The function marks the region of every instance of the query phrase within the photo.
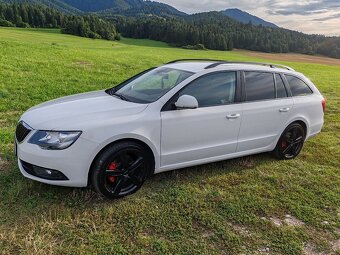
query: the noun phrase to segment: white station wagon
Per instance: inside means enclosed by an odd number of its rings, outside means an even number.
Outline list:
[[[136,192],[150,175],[171,170],[265,152],[272,152],[278,159],[292,159],[300,153],[305,140],[319,133],[322,129],[325,104],[324,98],[310,80],[303,75],[288,67],[270,64],[230,62],[197,59],[195,60],[178,60],[159,67],[150,69],[139,74],[111,89],[70,96],[44,103],[30,109],[22,115],[16,130],[15,146],[20,170],[25,177],[44,183],[63,186],[82,187],[92,184],[96,191],[109,198],[119,198]]]

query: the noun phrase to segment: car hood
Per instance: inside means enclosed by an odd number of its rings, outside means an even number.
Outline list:
[[[143,104],[138,104],[121,100],[121,99],[109,95],[104,91],[97,91],[95,92],[91,92],[69,96],[43,103],[32,108],[25,112],[21,118],[24,121],[34,129],[47,130],[82,130],[84,126],[88,125],[89,123],[98,122],[107,118],[113,119],[118,117],[137,114],[146,109],[147,105]]]

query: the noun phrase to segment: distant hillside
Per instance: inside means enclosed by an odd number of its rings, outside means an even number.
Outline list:
[[[168,17],[177,17],[187,15],[186,13],[181,12],[175,8],[169,5],[157,2],[150,1],[136,0],[0,0],[0,2],[9,3],[26,3],[39,4],[47,7],[54,8],[65,13],[72,14],[79,14],[83,13],[96,12],[105,16],[120,15],[130,16],[149,15],[154,15]]]
[[[272,23],[266,21],[260,18],[243,11],[235,8],[236,9],[227,9],[223,11],[221,11],[221,13],[233,19],[246,24],[251,23],[254,25],[260,25],[268,27],[272,27],[277,28],[278,26]]]
[[[187,16],[187,14],[178,10],[175,8],[169,5],[157,2],[150,1],[136,0],[114,0],[114,7],[100,11],[97,13],[105,17],[110,17],[114,15],[134,16],[147,15],[154,15],[164,17],[178,17]],[[68,0],[73,1],[75,0]]]
[[[0,2],[7,3],[27,3],[38,4],[46,7],[53,8],[68,14],[80,14],[83,12],[78,9],[70,5],[69,5],[62,0],[0,0]]]
[[[190,15],[183,13],[168,5],[156,2],[139,0],[22,0],[3,0],[7,2],[25,2],[48,6],[68,13],[77,14],[95,13],[101,16],[103,23],[105,18],[113,22],[123,36],[137,38],[145,38],[162,41],[178,46],[189,48],[204,48],[222,50],[232,50],[233,48],[246,49],[264,52],[272,52],[279,53],[294,52],[306,54],[321,54],[340,59],[340,40],[338,36],[333,38],[317,35],[308,35],[294,31],[280,28],[275,25],[237,9],[231,9],[220,12],[215,11]],[[8,26],[12,25],[24,27],[28,25],[35,27],[45,27],[35,20],[40,19],[39,13],[29,17],[34,19],[31,23],[27,21],[25,13],[19,13],[14,7],[12,12],[5,12],[4,19],[0,17],[0,26]],[[75,24],[69,23],[71,29],[64,29],[73,34],[94,38],[98,38],[99,32],[91,33],[88,28],[91,24],[91,20],[83,20],[79,19]],[[55,27],[55,22],[48,22],[48,27]],[[12,18],[18,15],[23,15],[22,20]],[[102,38],[111,37],[104,34]],[[115,37],[119,38],[118,33]]]
[[[87,12],[95,12],[110,9],[123,9],[140,7],[143,3],[143,1],[141,0],[95,0],[97,1],[91,0],[61,0],[69,5],[74,7],[82,11]]]

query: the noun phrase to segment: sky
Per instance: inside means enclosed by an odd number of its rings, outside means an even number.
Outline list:
[[[193,13],[210,11],[215,10],[217,11],[229,8],[238,8],[251,14],[273,23],[281,27],[310,34],[321,34],[331,36],[340,36],[340,0],[257,0],[253,1],[245,0],[157,0],[158,2],[162,2],[170,5],[181,11],[188,13]]]

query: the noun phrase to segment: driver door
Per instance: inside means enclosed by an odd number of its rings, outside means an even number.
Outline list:
[[[197,79],[185,87],[171,99],[161,113],[162,128],[161,137],[161,167],[180,166],[203,162],[201,161],[213,161],[228,154],[236,152],[239,132],[242,115],[242,104],[235,103],[239,91],[237,81],[237,72],[229,72],[225,71],[208,74]],[[174,105],[178,98],[183,95],[189,95],[195,97],[198,102],[198,108],[194,109],[177,109]]]

